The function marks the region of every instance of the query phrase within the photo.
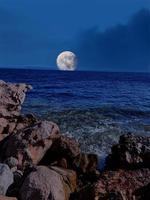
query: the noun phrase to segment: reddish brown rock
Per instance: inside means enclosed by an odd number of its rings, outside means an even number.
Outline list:
[[[26,93],[28,89],[31,89],[31,86],[24,84],[19,84],[5,83],[4,81],[0,81],[0,117],[7,117],[18,116],[20,114],[21,106],[24,101],[25,97],[25,93]]]
[[[95,154],[88,154],[82,153],[76,157],[73,164],[74,164],[75,168],[81,171],[81,173],[88,173],[92,172],[96,170],[98,166],[98,156]]]
[[[57,200],[69,200],[70,194],[75,191],[76,187],[76,173],[73,171],[69,170],[65,170],[61,168],[55,168],[49,169],[48,167],[40,166],[38,167],[37,167],[36,171],[31,172],[25,180],[21,188],[20,193],[21,200],[34,200],[32,199],[41,200],[46,200],[50,199]]]
[[[17,122],[17,118],[20,114],[21,106],[24,101],[25,97],[25,92],[26,94],[27,90],[31,89],[31,86],[24,84],[17,84],[5,83],[5,82],[0,80],[0,141],[13,132],[16,126]]]
[[[59,137],[60,137],[59,133],[59,129],[57,125],[52,122],[44,121],[43,122],[39,122],[30,127],[24,129],[10,136],[9,137],[3,146],[1,153],[3,155],[3,159],[5,159],[9,157],[13,157],[17,158],[18,162],[18,167],[22,168],[24,166],[29,163],[36,164],[41,160],[46,152],[51,146],[54,141]]]
[[[28,115],[21,115],[11,118],[6,119],[4,118],[0,118],[0,141],[4,139],[7,136],[13,133],[13,134],[25,128],[32,126],[39,121],[37,119],[34,115],[30,114],[26,114]]]
[[[55,154],[59,154],[60,155],[61,153],[61,157],[68,157],[69,159],[73,159],[79,155],[80,153],[79,143],[78,142],[77,143],[75,139],[68,137],[62,135],[58,140],[56,140],[51,149],[51,151],[55,152]]]
[[[142,169],[138,170],[133,170],[135,171],[130,170],[126,171],[122,170],[114,171],[110,171],[103,173],[102,177],[99,180],[95,185],[94,190],[93,190],[95,194],[94,197],[95,200],[99,199],[103,199],[107,200],[111,199],[118,200],[127,200],[125,199],[132,200],[137,200],[139,199],[138,190],[139,190],[150,183],[150,170],[148,169]]]
[[[136,135],[129,134],[125,134],[127,135],[123,135],[120,137],[119,144],[113,146],[112,148],[112,152],[108,157],[106,160],[106,168],[109,169],[126,168],[130,168],[135,169],[133,168],[149,167],[150,169],[150,137],[134,136]]]
[[[90,184],[82,188],[74,195],[72,199],[75,200],[85,200],[83,199],[90,200],[112,200],[110,199],[117,200],[149,200],[150,198],[149,194],[150,174],[150,170],[148,169],[141,169],[137,170],[126,170],[128,171],[123,170],[113,171],[109,171],[103,172],[98,181],[94,184]]]
[[[62,167],[76,170],[79,174],[91,174],[96,171],[98,163],[98,159],[97,155],[93,154],[89,154],[81,153],[79,146],[79,144],[75,139],[62,135],[61,137],[56,140],[55,141],[51,147],[47,152],[43,159],[41,160],[40,164],[43,165],[48,165],[53,164]]]
[[[57,162],[57,165],[59,162],[60,166],[63,161],[63,164],[68,166],[70,169],[72,166],[73,161],[80,153],[79,143],[74,140],[76,139],[70,138],[62,135],[56,140],[55,140],[48,152],[46,154],[41,162],[41,164],[49,165],[50,164],[54,162]],[[65,162],[67,163],[64,163]]]
[[[78,189],[85,188],[86,185],[87,187],[87,184],[92,184],[96,181],[98,180],[100,173],[97,169],[98,167],[98,156],[95,154],[90,154],[80,153],[80,155],[75,158],[73,164],[74,167],[73,167],[77,173],[78,177]]]
[[[77,186],[77,178],[76,173],[75,171],[62,168],[58,167],[50,167],[50,169],[54,170],[56,172],[60,175],[62,176],[64,184],[65,193],[68,194],[69,194],[67,198],[69,198],[70,194],[74,192],[76,190]]]
[[[85,182],[92,181],[92,182],[96,179],[99,174],[98,172],[97,174],[98,159],[97,155],[93,154],[89,154],[81,153],[80,151],[79,144],[75,139],[67,137],[68,136],[62,136],[56,140],[55,141],[51,147],[47,152],[43,158],[40,163],[40,165],[52,165],[70,169],[75,170],[77,173],[79,179],[80,177],[81,182]]]
[[[16,125],[13,131],[13,133],[15,133],[19,131],[32,126],[38,122],[38,119],[32,114],[29,114],[25,115],[21,115],[17,117]]]

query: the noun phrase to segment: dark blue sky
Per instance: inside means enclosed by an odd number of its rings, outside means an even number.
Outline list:
[[[74,50],[78,57],[78,69],[83,70],[97,70],[120,71],[150,71],[150,39],[148,33],[150,33],[150,16],[149,12],[150,8],[150,0],[64,0],[1,0],[0,5],[0,66],[3,67],[47,67],[54,70],[56,67],[55,61],[58,54],[64,50]]]

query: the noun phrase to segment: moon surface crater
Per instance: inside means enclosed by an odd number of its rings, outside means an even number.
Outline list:
[[[63,52],[58,55],[56,63],[57,63],[57,68],[58,66],[59,70],[70,71],[74,71],[76,69],[77,63],[77,58],[75,54],[73,52],[69,51],[65,51]]]

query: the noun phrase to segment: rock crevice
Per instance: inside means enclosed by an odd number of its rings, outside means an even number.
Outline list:
[[[27,91],[31,89],[31,86],[24,84],[13,84],[0,81],[0,196],[0,200],[17,200],[103,200],[150,200],[150,137],[145,137],[128,134],[121,136],[119,143],[112,147],[112,151],[106,160],[106,165],[103,171],[98,171],[98,156],[94,154],[88,154],[81,152],[78,142],[62,133],[57,124],[50,121],[40,120],[35,116],[31,114],[25,115],[21,114],[21,105],[23,104]]]

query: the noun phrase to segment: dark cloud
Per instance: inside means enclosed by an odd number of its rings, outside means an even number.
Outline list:
[[[150,25],[150,12],[146,10],[141,11],[132,18],[127,25],[118,25],[103,32],[98,29],[104,30],[114,24],[125,22],[129,19],[132,13],[138,10],[142,7],[148,7],[146,0],[133,2],[133,4],[128,0],[124,1],[124,7],[119,0],[115,0],[116,4],[107,2],[106,0],[101,1],[97,1],[97,5],[90,1],[86,5],[86,9],[83,10],[85,3],[78,0],[76,4],[72,3],[68,0],[62,0],[61,5],[59,1],[52,1],[46,0],[42,4],[40,0],[27,1],[13,0],[2,0],[0,8],[0,67],[29,65],[36,66],[44,66],[56,68],[56,56],[62,51],[66,50],[75,51],[79,57],[78,62],[79,63],[78,68],[86,70],[91,69],[105,70],[130,71],[138,71],[143,70],[148,71],[150,51],[150,43],[149,39]],[[86,30],[81,37],[77,38],[77,34],[83,30]],[[94,24],[98,24],[98,26],[90,29]],[[108,14],[108,4],[110,9]],[[78,10],[78,15],[76,15],[76,10]],[[70,9],[68,11],[68,4]],[[118,5],[118,9],[117,7],[113,5]]]
[[[98,27],[91,28],[83,33],[80,38],[80,44],[77,50],[79,58],[79,62],[80,66],[84,69],[86,68],[91,69],[119,71],[150,71],[150,11],[146,9],[142,9],[132,17],[128,24],[124,25],[118,25],[106,30],[107,31],[101,32],[99,31]]]

